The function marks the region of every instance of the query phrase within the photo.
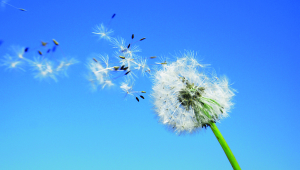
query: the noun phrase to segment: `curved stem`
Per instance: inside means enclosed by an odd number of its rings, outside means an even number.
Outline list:
[[[241,170],[241,169],[238,163],[229,147],[222,135],[221,133],[215,124],[216,123],[211,123],[210,126],[212,130],[220,144],[224,151],[234,170]]]

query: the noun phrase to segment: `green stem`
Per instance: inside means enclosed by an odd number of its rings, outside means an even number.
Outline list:
[[[210,126],[212,130],[219,142],[224,151],[234,170],[241,170],[241,169],[238,163],[229,147],[222,135],[221,133],[215,124],[216,123],[211,123]]]

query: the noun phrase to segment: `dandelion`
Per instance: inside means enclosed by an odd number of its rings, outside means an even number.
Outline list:
[[[193,52],[188,52],[183,54],[183,58],[177,59],[177,61],[170,64],[164,64],[164,67],[156,72],[153,76],[154,83],[152,96],[154,100],[155,110],[156,113],[160,119],[160,121],[178,134],[185,133],[192,133],[202,128],[211,127],[211,128],[219,141],[234,169],[239,169],[238,164],[221,134],[217,128],[215,123],[228,116],[228,113],[233,106],[232,99],[234,95],[234,90],[229,87],[228,81],[224,76],[217,79],[206,76],[203,67],[204,65],[198,63],[196,60]]]

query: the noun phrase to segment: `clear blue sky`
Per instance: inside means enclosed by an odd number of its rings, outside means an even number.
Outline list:
[[[107,24],[113,13],[117,13],[110,26],[116,36],[120,36],[129,40],[133,32],[138,37],[148,38],[139,44],[143,56],[157,56],[168,57],[188,49],[197,52],[199,60],[212,65],[218,75],[226,75],[238,92],[234,99],[235,107],[228,118],[217,124],[243,170],[264,169],[300,169],[300,134],[300,104],[300,68],[300,2],[295,0],[263,1],[231,1],[227,2],[207,1],[139,1],[135,0],[119,1],[33,1],[10,0],[8,3],[28,11],[20,11],[7,5],[0,9],[0,38],[3,42],[0,46],[0,59],[9,52],[10,46],[15,45],[32,47],[39,46],[41,40],[49,42],[54,38],[59,42],[64,54],[75,58],[81,62],[69,68],[68,77],[59,78],[58,82],[50,81],[39,81],[34,78],[31,70],[21,71],[6,71],[4,67],[0,67],[0,169],[7,170],[79,170],[84,169],[97,170],[101,169],[114,170],[218,169],[227,170],[232,168],[217,140],[210,129],[203,130],[196,134],[179,136],[167,130],[157,119],[152,109],[153,105],[149,95],[151,91],[151,81],[143,76],[135,82],[136,88],[147,91],[144,99],[138,103],[134,98],[124,99],[124,94],[116,87],[92,93],[84,76],[88,71],[85,65],[87,58],[94,53],[112,53],[111,46],[91,33],[96,25],[102,23]]]

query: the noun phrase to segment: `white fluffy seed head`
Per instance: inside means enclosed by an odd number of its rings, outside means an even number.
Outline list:
[[[154,83],[153,90],[151,95],[154,100],[155,111],[161,122],[169,127],[178,134],[185,133],[192,133],[203,127],[209,126],[210,124],[228,116],[228,113],[233,105],[231,100],[234,95],[233,90],[229,89],[228,80],[224,77],[222,77],[217,79],[213,77],[211,78],[206,74],[204,72],[203,64],[198,63],[193,52],[189,52],[182,55],[184,56],[173,63],[164,65],[162,69],[157,71],[153,76]]]

